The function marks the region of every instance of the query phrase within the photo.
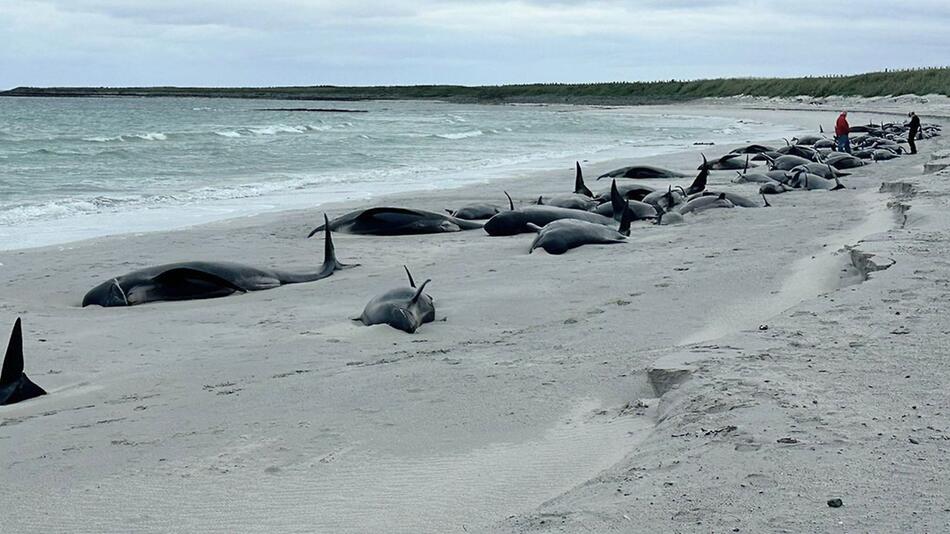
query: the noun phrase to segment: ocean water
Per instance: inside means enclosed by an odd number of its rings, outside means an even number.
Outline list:
[[[306,102],[220,99],[122,98],[1,98],[0,103],[0,250],[43,246],[110,234],[161,230],[277,210],[311,207],[333,201],[370,198],[388,193],[454,187],[528,171],[567,166],[575,159],[604,160],[617,157],[636,157],[688,149],[696,142],[735,142],[776,138],[788,133],[788,126],[718,117],[644,113],[623,108],[569,106],[463,105],[434,102]],[[338,113],[265,110],[303,107],[360,110],[364,113]]]

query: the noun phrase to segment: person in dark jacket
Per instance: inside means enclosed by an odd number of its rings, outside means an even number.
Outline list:
[[[847,111],[842,111],[836,122],[835,129],[835,138],[837,151],[851,153],[850,141],[849,139],[850,127],[847,118]]]
[[[910,154],[917,154],[917,148],[916,150],[915,140],[920,130],[920,126],[921,126],[919,117],[913,111],[908,114],[910,118],[909,125],[908,141],[910,149]]]

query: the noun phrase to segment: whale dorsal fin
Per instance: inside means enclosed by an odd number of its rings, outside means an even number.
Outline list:
[[[417,290],[415,294],[409,303],[415,304],[420,297],[427,284],[431,282],[431,279],[426,279]]]
[[[543,195],[541,196],[539,196],[537,201],[537,205],[543,205]]]
[[[509,194],[505,191],[504,192],[504,193],[508,200],[510,209],[512,211],[514,211],[515,208],[514,207],[512,199]]]
[[[24,373],[23,347],[21,321],[18,317],[15,323],[3,362],[3,366],[0,372],[0,405],[8,405],[40,396],[45,395],[46,391],[41,387],[32,382]]]
[[[0,388],[17,382],[22,374],[24,365],[23,358],[22,336],[21,321],[19,317],[15,322],[7,348],[0,377]]]
[[[410,287],[415,288],[416,286],[413,278],[407,266],[405,265],[404,264],[404,268],[409,280]]]
[[[584,195],[591,198],[594,196],[591,190],[587,188],[584,182],[582,171],[579,162],[575,162],[576,167],[575,184],[575,188],[574,193]]]
[[[771,205],[768,201],[766,196],[763,194],[761,194],[762,197],[764,201],[764,207],[771,207]]]

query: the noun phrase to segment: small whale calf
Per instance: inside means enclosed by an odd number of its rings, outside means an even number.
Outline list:
[[[23,371],[24,367],[22,329],[21,321],[18,317],[14,325],[6,351],[0,376],[0,405],[8,405],[44,395],[46,391],[31,381]]]
[[[271,289],[282,285],[315,281],[331,276],[335,271],[357,266],[357,264],[345,265],[337,261],[330,231],[325,233],[325,259],[320,270],[312,273],[293,273],[277,270],[268,270],[230,262],[214,262],[196,261],[167,264],[138,270],[111,279],[95,287],[86,294],[81,306],[97,305],[105,307],[129,306],[150,302],[215,298],[243,292]]]
[[[434,321],[435,315],[434,303],[432,297],[424,293],[425,286],[432,280],[427,279],[418,289],[408,268],[404,266],[409,282],[409,287],[401,287],[393,289],[375,297],[366,305],[362,314],[354,320],[359,321],[368,326],[379,324],[386,324],[394,328],[412,334],[423,324]]]

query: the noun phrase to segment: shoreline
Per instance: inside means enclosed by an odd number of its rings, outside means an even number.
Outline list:
[[[636,225],[627,244],[583,247],[562,256],[526,253],[530,236],[491,238],[481,232],[385,238],[334,234],[339,260],[362,265],[322,281],[212,300],[150,304],[127,309],[78,308],[81,293],[104,279],[141,266],[193,258],[231,259],[254,265],[304,269],[322,260],[321,243],[303,239],[320,212],[312,209],[221,221],[180,231],[106,237],[59,246],[0,252],[0,273],[9,289],[0,305],[4,319],[23,314],[28,374],[54,394],[0,409],[0,446],[7,478],[41,482],[0,502],[8,508],[28,497],[34,506],[12,521],[22,530],[159,531],[173,529],[314,531],[498,531],[537,532],[677,530],[776,530],[838,531],[840,516],[811,514],[789,495],[803,486],[784,475],[816,460],[807,447],[819,447],[819,459],[835,460],[838,447],[859,447],[862,442],[834,435],[840,416],[852,430],[847,414],[819,413],[822,436],[784,447],[777,458],[775,440],[786,436],[788,418],[769,402],[776,386],[824,409],[847,401],[834,390],[850,376],[836,366],[818,390],[801,351],[836,351],[834,328],[847,328],[849,342],[877,335],[864,319],[843,319],[845,313],[865,313],[878,322],[892,311],[834,304],[839,295],[862,295],[880,276],[914,276],[913,261],[874,275],[869,283],[849,284],[858,273],[838,271],[855,260],[840,252],[818,270],[844,288],[814,299],[793,276],[811,257],[835,251],[869,224],[864,202],[883,182],[918,173],[923,155],[862,167],[846,180],[847,190],[795,192],[774,197],[772,208],[738,208],[697,214],[679,227]],[[402,282],[402,264],[431,282],[438,318],[411,337],[384,327],[358,327],[348,320],[373,295]],[[545,175],[388,198],[387,202],[430,208],[494,199],[503,186],[518,200],[564,188],[572,175],[564,168],[564,180]],[[794,297],[802,300],[770,322],[765,335],[746,320],[712,333],[723,337],[682,347],[685,336],[768,301]],[[516,464],[522,453],[539,458],[520,474],[531,489],[526,500],[507,504],[503,492],[519,482],[490,483],[499,466]],[[626,456],[604,470],[591,463],[579,474],[557,469],[581,450],[613,459],[619,447]],[[637,160],[684,170],[696,167],[698,150]],[[730,183],[732,172],[713,172],[711,186],[750,195],[754,185]],[[449,480],[444,496],[420,489],[420,480]],[[906,317],[926,304],[920,292],[901,305]],[[851,519],[867,513],[869,505],[851,506],[851,493],[842,512]],[[588,186],[600,190],[609,184],[592,180],[603,168],[591,163]],[[875,508],[887,511],[905,495],[895,495]],[[848,481],[853,487],[868,470],[857,469]],[[812,414],[806,411],[797,423],[803,433]],[[597,444],[582,440],[587,435],[611,436]],[[894,366],[882,351],[872,362]],[[795,119],[804,127],[814,122],[811,114]],[[743,492],[740,482],[766,493]],[[809,467],[807,481],[821,473]]]
[[[468,188],[490,187],[494,184],[511,184],[519,180],[538,182],[562,172],[565,167],[571,167],[570,176],[565,176],[562,191],[569,191],[568,186],[573,183],[573,163],[579,159],[585,168],[602,169],[624,165],[631,161],[656,160],[662,157],[705,150],[714,152],[725,146],[735,146],[737,142],[708,146],[698,144],[655,147],[639,147],[622,144],[590,154],[590,161],[581,153],[556,158],[536,159],[487,167],[466,173],[456,173],[464,176],[450,181],[467,183],[434,184],[409,184],[411,188],[403,191],[388,191],[388,184],[380,183],[380,191],[372,193],[357,190],[333,193],[331,200],[321,201],[319,197],[327,193],[318,190],[300,193],[291,189],[254,196],[211,200],[193,208],[195,213],[187,213],[189,204],[173,205],[138,210],[143,216],[145,228],[104,234],[92,229],[99,220],[110,226],[115,226],[128,219],[130,211],[91,213],[64,219],[43,220],[20,223],[17,227],[20,233],[39,233],[46,235],[51,227],[62,229],[62,223],[74,221],[72,233],[79,237],[56,242],[2,249],[0,252],[32,249],[49,246],[62,247],[81,242],[114,236],[135,236],[150,233],[182,231],[204,225],[252,217],[276,215],[320,208],[356,207],[369,202],[386,202],[391,198],[397,199],[415,196],[423,198],[432,191],[457,191],[463,196],[469,194]],[[623,111],[634,117],[686,109],[681,107],[655,106],[620,106]],[[170,217],[179,220],[172,227],[152,228],[155,224],[164,224]],[[710,116],[711,108],[698,107],[694,116]],[[567,108],[588,109],[601,109],[596,106],[580,105],[563,105]],[[782,126],[781,120],[763,127],[774,131]],[[589,171],[584,175],[592,182],[597,174]],[[313,199],[306,207],[301,206],[301,198]],[[296,206],[290,208],[277,206],[288,203]],[[731,116],[727,110],[723,118],[741,118]],[[243,208],[251,213],[239,214]],[[756,137],[752,134],[745,142]]]

